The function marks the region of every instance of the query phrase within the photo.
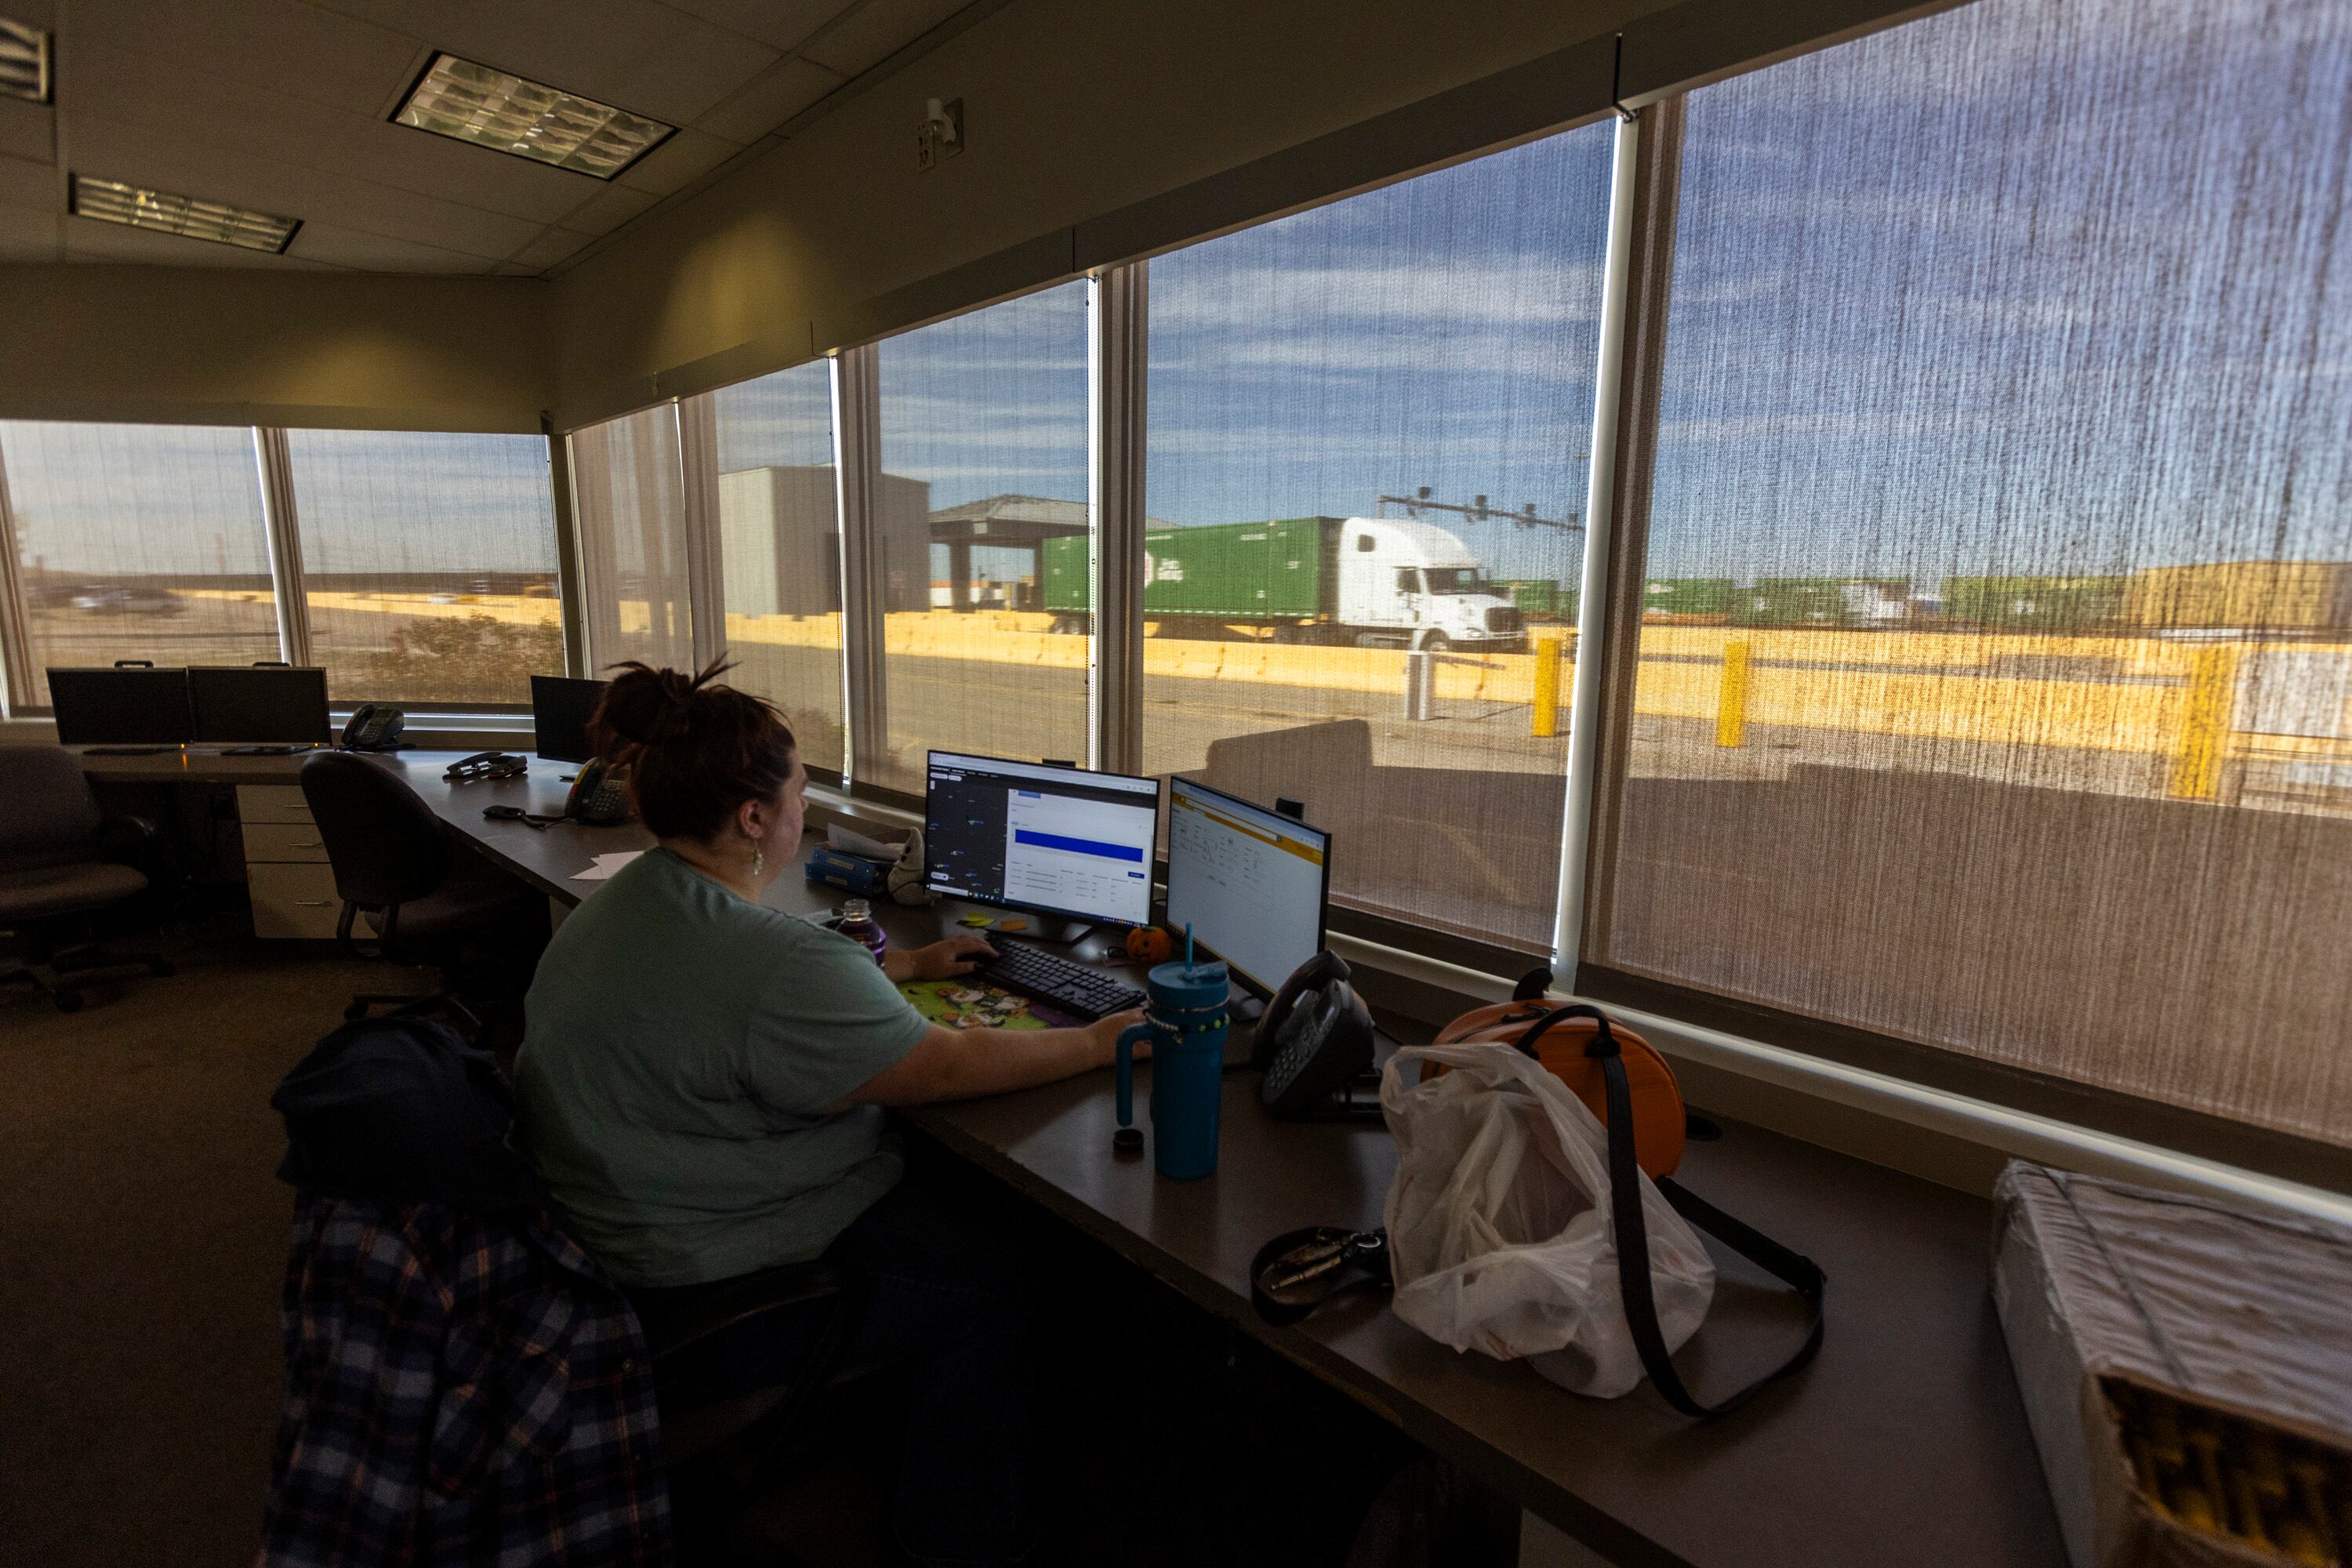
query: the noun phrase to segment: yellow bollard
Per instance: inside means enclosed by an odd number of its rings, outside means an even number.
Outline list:
[[[1717,746],[1733,749],[1743,745],[1749,682],[1749,644],[1744,640],[1726,643],[1723,652],[1717,729]]]
[[[1563,639],[1556,636],[1538,636],[1533,639],[1533,690],[1531,710],[1531,734],[1537,738],[1549,738],[1558,735],[1559,700]]]
[[[2218,647],[2200,649],[2196,653],[2168,788],[2170,797],[2186,799],[2214,799],[2219,794],[2233,713],[2238,658],[2235,647]]]

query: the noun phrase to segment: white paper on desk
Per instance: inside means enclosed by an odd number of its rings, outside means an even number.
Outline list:
[[[895,864],[900,858],[904,847],[888,844],[857,832],[836,822],[828,826],[828,846],[835,850],[887,864]]]
[[[640,851],[609,852],[599,854],[590,867],[573,875],[574,880],[596,880],[608,879],[644,852]]]

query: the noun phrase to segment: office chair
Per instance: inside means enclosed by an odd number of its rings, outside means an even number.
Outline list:
[[[532,895],[522,885],[496,872],[459,866],[432,810],[404,781],[374,763],[354,754],[320,752],[303,763],[299,781],[328,856],[342,907],[337,925],[337,942],[353,956],[394,963],[418,951],[441,972],[438,989],[424,994],[368,993],[355,994],[343,1016],[355,1021],[381,1004],[411,1014],[446,1006],[475,1029],[481,1021],[458,995],[465,938],[502,930],[534,914]],[[364,950],[353,930],[362,914],[377,938],[373,952]]]
[[[77,758],[61,747],[0,744],[0,924],[29,950],[30,961],[0,970],[0,983],[28,983],[49,994],[58,1011],[71,1013],[83,1006],[82,984],[139,969],[158,977],[173,973],[172,963],[156,954],[110,954],[96,945],[98,918],[149,894],[163,894],[167,880],[163,843],[155,827],[139,818],[103,815]]]

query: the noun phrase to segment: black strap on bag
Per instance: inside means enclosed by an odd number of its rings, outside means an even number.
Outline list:
[[[1662,1196],[1685,1219],[1795,1289],[1811,1310],[1801,1346],[1783,1363],[1710,1405],[1693,1396],[1672,1363],[1657,1316],[1635,1146],[1630,1084],[1608,1016],[1599,1008],[1578,1003],[1549,1012],[1518,1038],[1518,1048],[1532,1058],[1538,1037],[1568,1018],[1590,1017],[1598,1029],[1584,1049],[1588,1058],[1600,1061],[1604,1078],[1612,1214],[1623,1310],[1643,1368],[1665,1402],[1681,1413],[1699,1419],[1725,1415],[1742,1406],[1765,1386],[1802,1368],[1817,1354],[1823,1338],[1826,1275],[1815,1263],[1696,1196],[1668,1177],[1654,1182]]]

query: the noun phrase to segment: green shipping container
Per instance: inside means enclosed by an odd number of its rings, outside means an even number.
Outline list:
[[[2126,579],[2114,576],[1978,576],[1948,578],[1945,584],[1944,613],[1948,619],[1991,627],[2063,631],[2100,628],[2121,621],[2125,611]]]
[[[1721,616],[1727,613],[1733,581],[1722,578],[1652,578],[1644,584],[1643,612],[1675,616]]]
[[[1496,579],[1494,586],[1527,616],[1556,616],[1561,613],[1560,606],[1563,597],[1573,600],[1575,590],[1563,591],[1558,583],[1549,580]]]
[[[1336,614],[1338,518],[1307,518],[1152,531],[1145,535],[1147,574],[1142,610],[1147,616],[1188,616],[1234,620],[1314,620]],[[1075,613],[1090,607],[1083,537],[1050,539],[1045,545],[1046,610]]]

